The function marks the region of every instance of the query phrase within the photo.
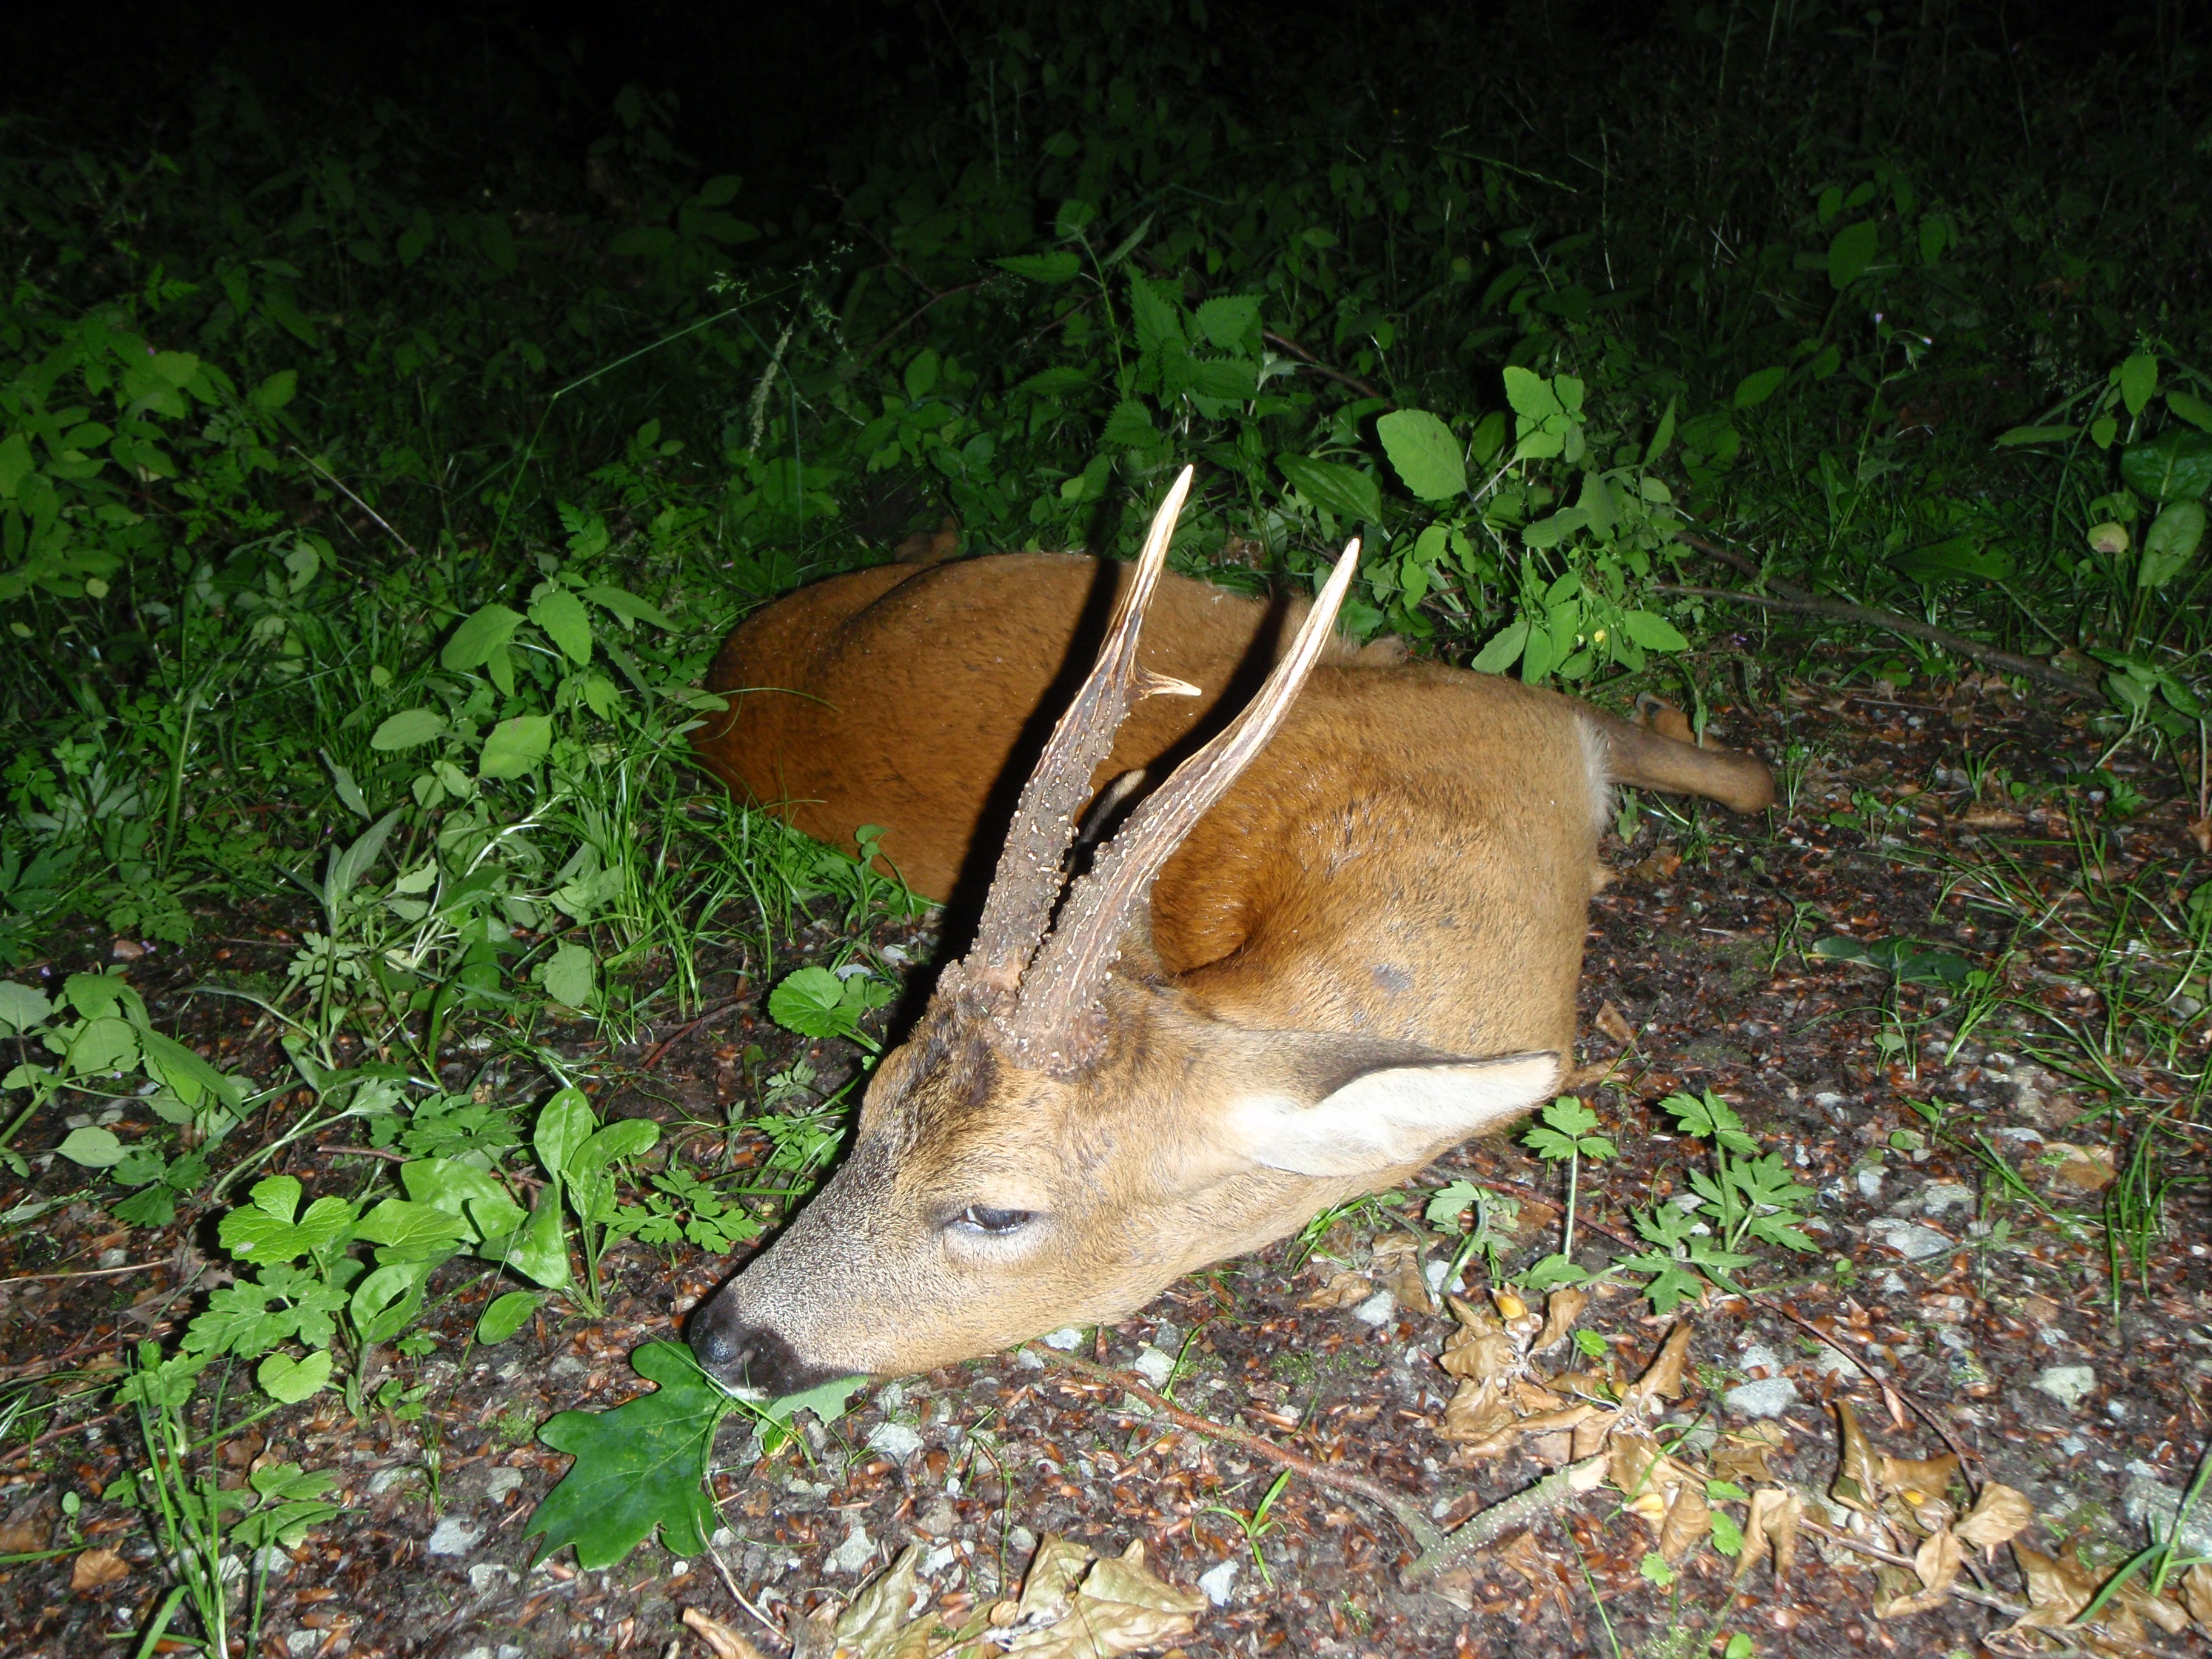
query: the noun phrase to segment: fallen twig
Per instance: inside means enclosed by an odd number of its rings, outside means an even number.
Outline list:
[[[1408,1588],[1460,1565],[1467,1557],[1515,1531],[1529,1527],[1567,1508],[1576,1498],[1595,1488],[1605,1476],[1608,1458],[1601,1453],[1563,1467],[1512,1495],[1475,1513],[1415,1560],[1401,1575],[1401,1585]]]
[[[1263,331],[1264,340],[1281,349],[1316,372],[1358,391],[1364,397],[1387,399],[1387,395],[1370,381],[1325,362],[1297,342],[1271,331]]]
[[[1156,1417],[1163,1418],[1191,1432],[1236,1445],[1322,1485],[1364,1499],[1385,1510],[1401,1527],[1425,1556],[1446,1544],[1446,1538],[1411,1498],[1366,1478],[1317,1462],[1263,1437],[1188,1412],[1132,1376],[1052,1350],[1032,1346],[1029,1350],[1052,1368],[1066,1370],[1124,1392],[1144,1402]]]
[[[666,1037],[659,1041],[640,1063],[640,1071],[649,1071],[656,1065],[672,1046],[711,1018],[740,1006],[746,997],[748,982],[740,979],[737,994],[703,1009],[696,1018],[678,1028]]]

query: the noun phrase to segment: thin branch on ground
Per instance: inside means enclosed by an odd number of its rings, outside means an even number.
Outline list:
[[[1164,1418],[1190,1432],[1237,1446],[1317,1483],[1380,1506],[1393,1516],[1425,1555],[1444,1545],[1445,1538],[1411,1498],[1367,1478],[1323,1464],[1265,1437],[1188,1412],[1130,1375],[1035,1345],[1029,1348],[1051,1369],[1066,1370],[1129,1395],[1150,1407],[1154,1419]]]
[[[1370,382],[1324,362],[1296,341],[1271,331],[1263,331],[1263,338],[1287,353],[1314,371],[1358,392],[1364,396],[1389,401],[1388,394]]]

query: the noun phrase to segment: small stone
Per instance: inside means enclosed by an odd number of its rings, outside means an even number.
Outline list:
[[[2069,1458],[2081,1456],[2089,1449],[2089,1443],[2079,1434],[2069,1434],[2057,1443],[2057,1449]]]
[[[1918,1196],[1918,1205],[1921,1213],[1933,1219],[1939,1219],[1955,1212],[1971,1217],[1977,1207],[1978,1200],[1974,1189],[1961,1183],[1937,1181],[1923,1188]]]
[[[1036,1535],[1025,1526],[1018,1524],[1011,1529],[1006,1537],[1010,1555],[1018,1559],[1025,1558],[1035,1552],[1037,1546]]]
[[[958,1525],[957,1511],[946,1497],[939,1496],[921,1514],[916,1522],[917,1529],[927,1535],[939,1537],[952,1533]]]
[[[548,1368],[548,1373],[552,1377],[564,1379],[581,1376],[590,1370],[585,1360],[573,1355],[563,1355],[553,1360]]]
[[[1764,1344],[1754,1343],[1745,1346],[1741,1352],[1740,1364],[1745,1371],[1764,1370],[1771,1376],[1778,1374],[1782,1370],[1782,1360],[1771,1347]]]
[[[1042,1340],[1046,1346],[1062,1352],[1073,1351],[1083,1340],[1084,1331],[1080,1327],[1071,1325],[1060,1328],[1045,1336]]]
[[[1798,1396],[1795,1384],[1786,1376],[1777,1376],[1747,1382],[1728,1390],[1723,1398],[1727,1409],[1738,1415],[1757,1419],[1778,1417],[1796,1402]]]
[[[448,1516],[439,1522],[424,1546],[426,1555],[447,1557],[465,1557],[472,1552],[483,1534],[483,1528],[468,1524],[457,1516]]]
[[[2163,1540],[2173,1535],[2175,1520],[2180,1508],[2182,1493],[2164,1483],[2139,1474],[2129,1481],[2123,1496],[2124,1510],[2130,1520],[2157,1539]],[[2212,1553],[2212,1515],[2207,1515],[2202,1504],[2194,1505],[2182,1521],[2176,1543],[2179,1554],[2202,1558]]]
[[[1031,1351],[1025,1347],[1017,1352],[1015,1362],[1018,1368],[1027,1370],[1042,1370],[1045,1367],[1045,1363]],[[985,1378],[985,1385],[989,1386],[989,1379]]]
[[[866,1437],[866,1445],[898,1462],[903,1462],[921,1449],[923,1437],[915,1429],[902,1423],[886,1422],[876,1426]]]
[[[959,1553],[956,1545],[945,1543],[938,1546],[925,1556],[919,1568],[920,1575],[925,1577],[932,1577],[957,1560]]]
[[[2094,1368],[2086,1364],[2050,1366],[2039,1374],[2032,1385],[2069,1410],[2078,1409],[2083,1401],[2098,1386]]]
[[[382,1468],[371,1476],[367,1487],[367,1494],[372,1498],[379,1496],[399,1485],[420,1481],[422,1478],[422,1470],[412,1465]]]
[[[1812,1359],[1812,1368],[1819,1375],[1844,1377],[1858,1375],[1858,1368],[1850,1356],[1832,1346],[1823,1345]]]
[[[502,1504],[507,1497],[520,1488],[523,1481],[522,1472],[518,1468],[503,1466],[492,1470],[487,1479],[485,1490],[487,1501],[494,1504]]]
[[[1397,1307],[1396,1297],[1389,1290],[1379,1290],[1352,1309],[1354,1318],[1369,1326],[1378,1328],[1393,1317]],[[1232,1562],[1225,1565],[1234,1567]]]
[[[1178,1353],[1185,1339],[1184,1333],[1176,1324],[1163,1320],[1156,1326],[1152,1341],[1154,1346],[1166,1352]]]
[[[1862,1197],[1872,1200],[1879,1198],[1887,1171],[1884,1166],[1879,1164],[1874,1164],[1861,1168],[1855,1174],[1856,1183]]]
[[[1141,1347],[1131,1367],[1144,1376],[1154,1389],[1164,1388],[1175,1368],[1175,1359],[1159,1347],[1148,1344]]]
[[[904,1407],[908,1393],[903,1383],[895,1381],[886,1384],[878,1392],[874,1402],[880,1414],[886,1418],[893,1417]]]
[[[481,1595],[500,1587],[502,1583],[514,1582],[516,1576],[513,1569],[505,1564],[495,1562],[480,1562],[469,1566],[468,1575],[472,1589]]]
[[[846,1537],[830,1557],[829,1565],[836,1571],[849,1574],[858,1574],[864,1571],[873,1559],[878,1547],[863,1524],[856,1522]]]
[[[1922,1261],[1942,1256],[1957,1248],[1953,1239],[1936,1230],[1893,1218],[1881,1218],[1869,1223],[1867,1229],[1869,1241],[1893,1250],[1911,1261]]]
[[[291,1632],[286,1638],[286,1650],[295,1659],[311,1659],[328,1638],[328,1632],[321,1629],[303,1629]],[[489,1647],[480,1645],[465,1651],[459,1659],[493,1659]]]
[[[1231,1557],[1198,1577],[1199,1587],[1215,1607],[1225,1607],[1229,1604],[1242,1562]]]

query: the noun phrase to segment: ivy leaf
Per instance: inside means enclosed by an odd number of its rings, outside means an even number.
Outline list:
[[[573,1544],[580,1569],[592,1571],[616,1565],[659,1527],[664,1547],[679,1558],[701,1554],[718,1518],[704,1485],[715,1429],[736,1402],[702,1370],[689,1352],[672,1343],[653,1342],[636,1349],[630,1360],[638,1375],[659,1385],[656,1390],[605,1413],[562,1412],[548,1421],[538,1433],[541,1442],[576,1459],[568,1472],[532,1512],[524,1536],[537,1538],[531,1564]]]

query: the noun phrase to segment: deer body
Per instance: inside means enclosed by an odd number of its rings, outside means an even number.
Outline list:
[[[806,696],[747,691],[727,726],[700,734],[708,765],[826,840],[871,822],[908,881],[936,897],[992,839],[992,789],[1026,760],[1023,735],[1109,586],[1144,622],[1140,653],[1125,608],[1029,783],[969,959],[946,970],[927,1014],[871,1082],[851,1157],[781,1237],[695,1320],[693,1346],[725,1380],[779,1392],[836,1374],[913,1370],[989,1351],[1062,1324],[1121,1316],[1187,1271],[1278,1239],[1330,1204],[1397,1183],[1443,1151],[1549,1097],[1569,1055],[1595,848],[1614,781],[1697,791],[1748,811],[1771,797],[1755,762],[1655,737],[1567,698],[1494,677],[1350,652],[1328,631],[1344,570],[1249,710],[1163,784],[1159,777],[1236,704],[1225,693],[1278,656],[1279,612],[1146,570],[1040,555],[872,570],[807,590],[741,626],[716,662],[715,689],[787,687]],[[1102,785],[1141,768],[1152,788],[1050,920],[1074,818]],[[1124,723],[1084,714],[1118,652],[1128,697],[1188,681],[1198,696],[1148,697]]]

